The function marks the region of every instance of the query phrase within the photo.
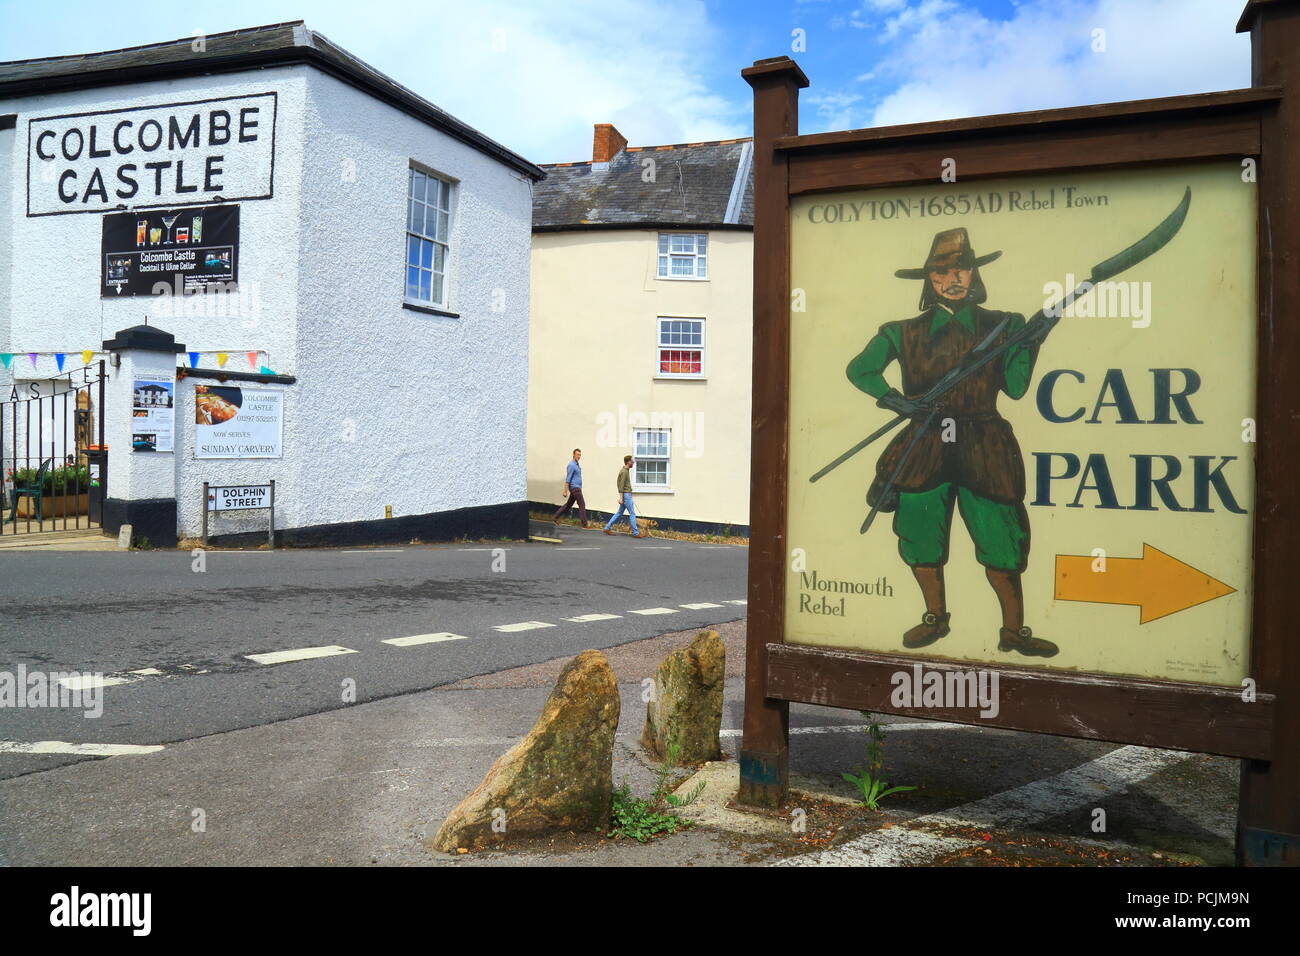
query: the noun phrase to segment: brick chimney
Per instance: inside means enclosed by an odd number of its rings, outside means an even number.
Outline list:
[[[594,129],[593,152],[592,159],[593,163],[607,163],[627,146],[627,140],[613,125],[607,124],[595,124]]]

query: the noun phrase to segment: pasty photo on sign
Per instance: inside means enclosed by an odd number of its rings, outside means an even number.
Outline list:
[[[195,458],[282,458],[283,412],[283,392],[273,390],[195,385]]]

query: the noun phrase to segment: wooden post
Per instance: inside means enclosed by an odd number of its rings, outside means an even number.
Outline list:
[[[206,550],[208,538],[209,492],[209,483],[205,481],[203,487],[202,514],[202,547]]]
[[[1254,599],[1250,673],[1259,691],[1276,694],[1272,760],[1243,760],[1237,835],[1237,861],[1243,865],[1300,865],[1300,641],[1296,637],[1295,571],[1300,567],[1300,514],[1296,508],[1296,469],[1300,462],[1300,439],[1294,424],[1300,417],[1300,380],[1292,366],[1300,350],[1300,136],[1300,0],[1251,0],[1242,14],[1237,31],[1252,33],[1252,85],[1282,87],[1282,99],[1262,117],[1258,179],[1259,201],[1258,239],[1259,353],[1258,357]]]
[[[789,546],[785,540],[790,297],[789,282],[789,206],[787,161],[773,146],[778,137],[798,134],[798,91],[810,84],[798,65],[786,56],[757,61],[741,73],[754,90],[754,155],[753,384],[750,541],[744,714],[738,801],[747,805],[777,807],[783,801],[788,780],[788,702],[766,698],[767,644],[784,641],[785,563]]]

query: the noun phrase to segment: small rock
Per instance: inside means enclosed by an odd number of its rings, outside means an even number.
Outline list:
[[[716,631],[703,631],[685,648],[674,651],[663,660],[655,676],[655,695],[649,703],[640,744],[653,755],[662,759],[675,744],[678,748],[678,763],[691,764],[721,759],[722,753],[719,734],[721,725],[725,671],[725,646]]]
[[[612,800],[612,755],[621,704],[615,677],[603,653],[588,649],[567,663],[532,730],[494,763],[479,786],[454,808],[430,842],[434,850],[463,852],[501,843],[512,836],[608,825]]]

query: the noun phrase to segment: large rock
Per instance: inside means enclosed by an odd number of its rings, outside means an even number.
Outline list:
[[[656,672],[654,698],[648,702],[646,720],[641,738],[642,746],[657,757],[665,758],[674,743],[681,748],[676,759],[682,764],[719,760],[722,754],[719,736],[722,716],[725,669],[725,647],[717,632],[705,631],[699,634],[688,647],[669,653]]]
[[[552,830],[592,829],[609,824],[612,795],[612,751],[621,709],[616,679],[603,653],[587,649],[565,666],[532,731],[494,763],[481,783],[448,816],[430,843],[433,849],[454,853],[458,848],[477,849],[515,837]]]

